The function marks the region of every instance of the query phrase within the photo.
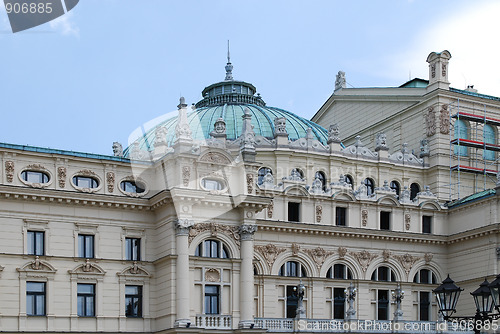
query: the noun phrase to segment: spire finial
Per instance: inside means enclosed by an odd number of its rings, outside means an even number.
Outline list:
[[[225,65],[226,73],[225,81],[229,81],[233,80],[232,73],[233,66],[232,65],[230,61],[230,60],[229,41],[228,39],[228,50],[227,57],[228,61],[226,67]]]

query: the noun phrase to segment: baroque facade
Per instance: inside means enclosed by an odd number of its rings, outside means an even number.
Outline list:
[[[431,141],[430,154],[421,156],[410,151],[418,138],[402,144],[381,131],[370,142],[354,131],[340,121],[322,126],[281,109],[267,106],[252,84],[232,79],[232,65],[228,59],[225,80],[204,88],[201,101],[189,108],[181,97],[177,117],[161,122],[126,148],[114,142],[112,156],[98,155],[0,143],[0,213],[2,248],[0,259],[0,327],[7,332],[133,332],[160,333],[174,331],[199,332],[216,330],[265,332],[298,330],[296,318],[311,322],[352,319],[383,322],[395,319],[429,325],[439,319],[432,291],[448,274],[470,291],[485,277],[497,273],[498,202],[495,188],[451,203],[439,188],[442,166],[433,162],[436,144]],[[406,291],[400,307],[392,302],[392,295],[399,287]],[[343,291],[353,283],[357,296],[350,304]],[[430,81],[428,91],[441,93],[443,83]],[[344,91],[345,76],[339,76],[337,86]],[[471,314],[471,304],[460,311]],[[337,111],[324,111],[324,117]]]

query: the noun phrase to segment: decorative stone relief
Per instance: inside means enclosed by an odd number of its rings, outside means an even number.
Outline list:
[[[316,177],[313,182],[310,188],[309,192],[312,194],[323,194],[324,192],[323,188],[323,184],[319,178],[317,177]]]
[[[272,218],[273,217],[274,201],[271,201],[271,202],[268,207],[267,210],[267,214],[268,218]]]
[[[351,145],[341,150],[345,154],[370,158],[378,158],[378,153],[374,152],[373,152],[368,148],[362,145],[361,138],[360,136],[356,136],[356,141],[354,145]]]
[[[251,194],[253,191],[254,179],[254,175],[249,173],[247,175],[246,173],[247,190],[248,194]]]
[[[121,143],[117,142],[113,142],[112,146],[113,154],[116,157],[123,157],[123,148]]]
[[[448,105],[444,104],[441,106],[440,115],[440,132],[443,134],[449,134],[450,126],[449,114],[448,109]],[[443,66],[445,66],[444,63]]]
[[[372,254],[365,250],[364,250],[360,252],[351,252],[351,253],[356,259],[361,266],[361,267],[364,273],[367,269],[370,264],[375,257],[376,259],[377,255],[376,254]]]
[[[219,270],[214,268],[207,268],[205,272],[205,281],[212,282],[220,282],[221,275]]]
[[[338,251],[339,257],[340,259],[344,259],[344,258],[347,253],[347,248],[345,247],[338,247]]]
[[[434,63],[430,65],[431,71],[431,77],[434,78],[435,78],[436,74],[436,63]]]
[[[85,263],[82,267],[83,272],[89,272],[93,271],[93,269],[92,264],[91,264],[89,259],[87,259],[86,258]]]
[[[284,117],[280,117],[282,118],[276,118],[274,119],[275,131],[275,136],[280,135],[288,135],[286,128],[286,118]]]
[[[424,185],[424,191],[422,191],[418,193],[416,198],[425,197],[429,197],[436,198],[435,194],[434,194],[430,191],[430,187],[428,185]]]
[[[5,164],[5,170],[6,174],[7,182],[11,183],[13,181],[14,171],[14,162],[12,161],[6,161]]]
[[[242,115],[243,121],[242,129],[240,139],[241,137],[241,148],[243,149],[252,150],[250,151],[255,150],[255,143],[256,145],[255,137],[255,133],[253,129],[255,127],[251,124],[251,120],[252,116],[249,108],[247,106],[244,110],[244,114]]]
[[[174,222],[175,224],[176,234],[179,235],[190,235],[192,229],[194,225],[194,221],[187,219],[178,219]]]
[[[421,159],[417,158],[414,154],[409,151],[408,147],[408,143],[403,143],[402,148],[400,152],[394,152],[393,154],[389,155],[389,160],[400,163],[407,164],[411,164],[420,166],[423,162],[423,159]]]
[[[275,261],[279,254],[280,254],[286,250],[285,248],[280,248],[273,244],[268,244],[264,246],[255,246],[254,248],[260,253],[261,253],[269,267],[271,269]]]
[[[394,255],[394,259],[395,257],[401,264],[404,268],[407,276],[413,266],[419,259],[418,257],[415,257],[411,255],[408,253],[407,253],[403,255]]]
[[[323,152],[329,152],[329,147],[324,145],[319,141],[317,139],[316,140],[311,128],[307,129],[306,137],[304,138],[300,138],[296,140],[289,143],[289,148],[293,150],[297,149],[312,150]]]
[[[194,238],[201,233],[209,231],[212,237],[216,237],[219,232],[220,232],[234,239],[239,247],[240,241],[239,226],[231,226],[219,224],[211,222],[212,223],[203,223],[195,224],[189,231],[189,235],[188,240],[190,244]]]
[[[346,187],[352,189],[352,184],[347,183],[346,180],[346,176],[341,174],[339,177],[339,181],[337,182],[333,182],[329,185],[341,187]]]
[[[32,269],[35,270],[41,270],[42,268],[42,266],[40,262],[39,256],[36,256],[34,261],[32,261],[31,266]]]
[[[428,264],[432,261],[433,257],[433,254],[429,253],[425,253],[424,258],[424,259],[426,263],[427,264]]]
[[[316,222],[319,223],[321,222],[322,218],[322,216],[323,210],[321,205],[317,205],[316,208]]]
[[[427,112],[424,117],[425,117],[426,129],[427,136],[429,137],[435,134],[436,132],[435,112],[433,106],[429,106],[431,107],[428,107]]]
[[[218,118],[214,124],[214,130],[209,134],[213,137],[216,138],[225,137],[226,135],[226,123],[223,118]]]
[[[66,167],[62,166],[61,166],[57,168],[58,176],[58,180],[60,189],[61,188],[65,188],[67,172]]]
[[[240,239],[243,240],[252,240],[253,238],[254,233],[258,230],[257,225],[253,224],[242,224],[239,228]]]
[[[376,193],[384,192],[387,193],[391,193],[395,195],[396,193],[395,189],[390,188],[389,184],[387,180],[384,180],[384,183],[382,187],[376,187],[375,190]]]
[[[404,218],[405,222],[405,226],[406,230],[410,230],[411,226],[411,217],[410,213],[405,213]]]
[[[385,133],[378,133],[376,137],[376,142],[375,151],[385,150],[386,152],[389,148],[387,146],[387,137]]]
[[[187,117],[187,106],[185,102],[185,98],[180,96],[180,101],[178,107],[178,120],[177,124],[175,128],[175,134],[178,141],[193,141],[191,136],[192,132],[189,125]]]
[[[420,142],[420,158],[422,158],[426,156],[429,156],[430,154],[429,148],[429,144],[427,139],[422,139]]]
[[[167,133],[167,129],[165,127],[161,126],[157,126],[155,129],[155,139],[154,143],[155,147],[158,147],[163,145],[167,145],[167,141],[166,137]]]
[[[391,252],[390,251],[386,249],[386,251],[385,249],[382,253],[382,256],[384,260],[384,262],[388,262],[389,259],[391,255]]]
[[[182,169],[182,175],[183,185],[187,187],[188,185],[189,187],[189,183],[191,175],[191,170],[189,166],[183,166]]]
[[[443,63],[441,64],[442,70],[442,76],[445,77],[446,77],[447,65],[448,64]]]
[[[327,142],[328,144],[335,143],[340,143],[341,141],[340,137],[338,136],[340,135],[339,124],[337,123],[330,125],[328,133],[328,138]]]
[[[296,243],[292,243],[291,247],[292,253],[293,256],[297,256],[300,250],[300,246]]]
[[[263,179],[263,181],[261,185],[260,184],[260,188],[265,189],[273,189],[274,187],[274,179],[273,175],[269,172],[267,172]]]
[[[132,268],[129,270],[131,274],[134,274],[135,275],[139,273],[139,270],[137,261],[134,261],[133,264]]]
[[[300,172],[295,168],[293,168],[291,172],[291,175],[287,177],[283,177],[283,180],[293,181],[297,181],[301,182],[305,181],[301,176]]]
[[[361,212],[362,227],[363,226],[367,226],[368,220],[368,210],[364,209]]]
[[[108,172],[106,173],[106,177],[108,192],[113,193],[114,189],[115,176],[114,172]]]
[[[411,199],[411,193],[407,186],[404,186],[404,188],[401,193],[400,196],[400,200],[399,198],[400,203],[405,204],[412,203]]]
[[[345,72],[341,71],[340,70],[336,76],[335,87],[335,91],[336,91],[342,88],[346,88],[346,79]]]
[[[327,257],[333,254],[334,252],[324,250],[324,249],[318,246],[317,248],[311,249],[305,249],[304,251],[308,254],[309,254],[316,264],[318,269],[322,266]]]
[[[219,153],[215,152],[209,152],[201,157],[200,160],[202,162],[206,162],[211,163],[228,165],[232,162],[225,156]]]

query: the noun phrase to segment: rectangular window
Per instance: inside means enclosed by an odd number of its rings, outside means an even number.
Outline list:
[[[126,238],[126,260],[139,261],[141,260],[140,251],[140,243],[141,239],[139,238]]]
[[[28,254],[31,255],[37,255],[41,256],[44,255],[44,232],[42,231],[28,231],[27,238],[28,236],[28,241],[27,239],[28,245]]]
[[[389,294],[388,290],[378,290],[377,312],[377,320],[389,320]]]
[[[430,321],[430,292],[420,292],[419,307],[419,315],[420,313],[419,320],[422,321]]]
[[[205,288],[205,314],[219,314],[219,286],[215,285],[206,285]]]
[[[383,230],[390,230],[390,218],[391,212],[381,211],[380,214],[380,229]]]
[[[95,300],[96,296],[95,291],[95,284],[77,284],[77,312],[78,316],[83,317],[95,317]]]
[[[424,216],[426,215],[422,216],[422,233],[432,233],[432,216]]]
[[[344,319],[345,313],[345,300],[344,289],[342,288],[334,288],[334,319]]]
[[[301,221],[300,220],[300,203],[292,202],[288,202],[288,221],[297,222]]]
[[[27,299],[26,308],[26,314],[30,316],[44,316],[46,313],[46,284],[43,282],[26,282],[26,295]]]
[[[79,252],[78,253],[80,258],[93,258],[94,256],[94,235],[87,235],[79,234],[78,237]]]
[[[346,226],[346,208],[342,207],[336,207],[336,219],[335,217],[336,225],[339,226]]]
[[[142,317],[142,286],[130,285],[125,286],[125,313],[127,317]]]

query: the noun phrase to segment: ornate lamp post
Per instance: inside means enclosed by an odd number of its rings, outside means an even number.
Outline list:
[[[480,285],[478,289],[471,293],[474,299],[476,307],[476,314],[473,316],[452,316],[456,311],[456,306],[460,293],[464,290],[455,285],[453,280],[448,276],[439,287],[433,290],[436,295],[439,311],[443,316],[444,320],[448,320],[452,319],[460,321],[474,322],[474,332],[479,333],[487,323],[500,318],[499,303],[500,274],[491,284],[485,279]],[[493,313],[493,306],[497,311],[497,313]]]
[[[294,286],[294,291],[296,292],[298,299],[298,301],[296,313],[296,318],[300,319],[305,317],[306,314],[305,309],[303,304],[303,300],[305,292],[305,287],[302,282],[301,280],[300,282],[295,288]]]
[[[356,295],[356,289],[351,281],[349,288],[348,286],[344,291],[344,295],[347,300],[349,304],[349,308],[346,312],[346,319],[344,320],[352,320],[356,319],[355,314],[356,316],[356,312],[354,308],[354,303]]]
[[[394,321],[401,321],[403,318],[403,312],[401,309],[401,302],[404,297],[404,292],[401,288],[400,283],[398,283],[397,288],[393,291],[392,292],[392,297],[396,304],[396,310],[394,313]]]

